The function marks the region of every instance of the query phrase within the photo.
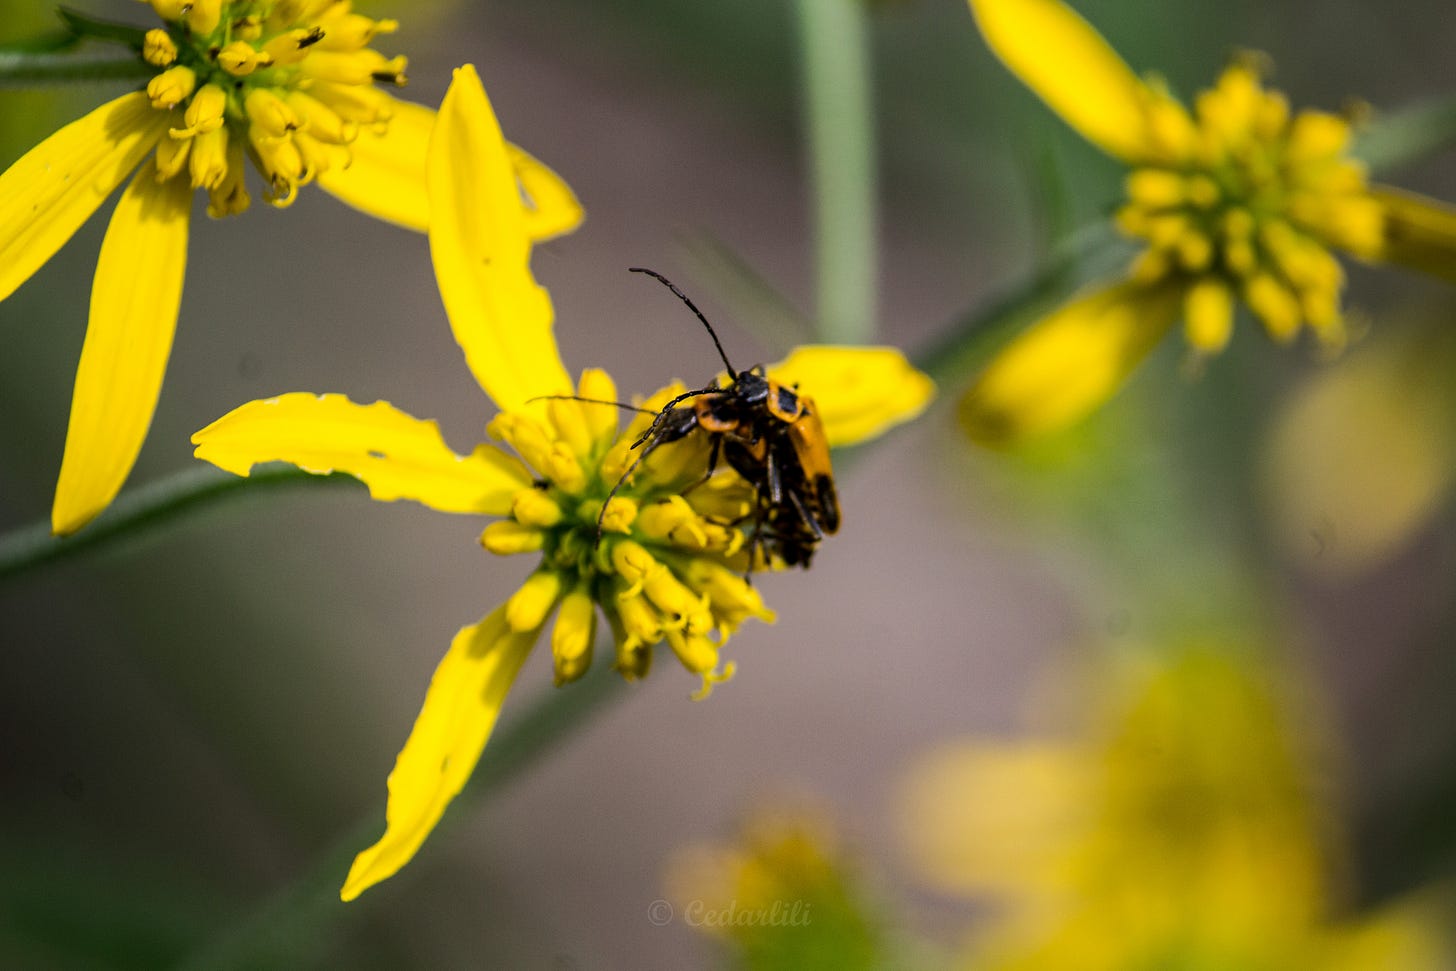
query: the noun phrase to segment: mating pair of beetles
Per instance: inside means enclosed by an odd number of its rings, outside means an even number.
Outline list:
[[[749,553],[750,570],[757,550],[780,558],[785,565],[808,567],[821,539],[839,528],[840,515],[827,440],[813,399],[767,377],[762,364],[745,371],[735,371],[708,319],[676,285],[654,270],[634,266],[630,271],[648,274],[672,291],[702,321],[724,363],[730,383],[724,388],[715,383],[676,396],[655,413],[649,428],[631,445],[640,452],[609,493],[608,502],[654,450],[699,431],[709,436],[710,448],[705,479],[713,475],[720,457],[753,487],[756,495]],[[646,410],[618,402],[599,402],[574,396],[561,396],[639,411]],[[598,540],[602,532],[598,517]]]

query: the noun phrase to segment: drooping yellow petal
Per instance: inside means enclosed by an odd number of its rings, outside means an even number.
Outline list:
[[[364,125],[348,147],[351,160],[347,167],[338,167],[319,173],[318,184],[341,201],[373,216],[419,232],[428,231],[429,203],[426,181],[426,160],[436,112],[428,107],[396,99],[388,99],[392,115],[382,132]],[[526,234],[536,243],[572,231],[581,223],[584,213],[573,192],[557,174],[519,147],[507,142],[507,150],[524,198]]]
[[[1374,187],[1371,194],[1384,210],[1384,233],[1376,259],[1406,266],[1456,283],[1456,210],[1448,204],[1412,193],[1387,187]]]
[[[320,173],[316,183],[345,203],[377,218],[420,232],[428,230],[429,204],[425,176],[425,165],[430,136],[434,125],[435,112],[428,107],[395,99],[388,99],[392,113],[386,127],[378,131],[371,126],[361,126],[356,138],[348,146],[350,161],[347,166],[335,167]]]
[[[1146,86],[1093,27],[1060,0],[969,0],[971,9],[989,47],[1005,65],[1080,134],[1105,151],[1128,162],[1142,160],[1155,150],[1143,108],[1151,98]]]
[[[412,858],[471,774],[496,723],[507,693],[540,631],[513,632],[505,621],[505,607],[500,607],[476,625],[460,630],[435,672],[422,709],[388,779],[387,828],[380,841],[357,855],[340,893],[346,902],[398,871]]]
[[[507,143],[507,151],[521,189],[526,197],[525,222],[527,233],[535,243],[574,231],[584,219],[584,210],[568,184],[551,169],[516,145]]]
[[[962,399],[959,415],[970,437],[986,445],[1009,445],[1068,426],[1086,415],[1116,392],[1137,365],[1167,332],[1181,308],[1182,290],[1178,285],[1123,282],[1084,294],[1027,329],[1000,352]]]
[[[473,66],[459,68],[443,101],[430,144],[427,172],[432,217],[429,228],[430,246],[440,292],[454,333],[478,382],[502,410],[542,410],[542,405],[527,406],[526,401],[536,396],[573,393],[573,385],[560,358],[552,330],[553,312],[548,293],[535,282],[529,267],[530,247],[518,186],[496,118]]]
[[[315,474],[343,471],[362,480],[376,500],[411,499],[444,512],[504,515],[510,512],[512,495],[531,484],[531,476],[519,460],[490,445],[480,445],[470,456],[460,457],[447,447],[435,421],[417,419],[382,401],[360,406],[342,396],[293,393],[243,405],[193,435],[197,457],[235,474],[247,476],[255,464],[283,460]]]
[[[51,135],[0,175],[0,299],[4,299],[45,263],[71,236],[155,146],[168,127],[168,113],[154,110],[145,92],[134,92],[109,102]]]
[[[103,241],[93,283],[88,327],[76,376],[64,455],[52,511],[52,530],[59,536],[80,529],[111,502],[130,473],[144,440],[154,412],[174,336],[186,262],[192,191],[185,178],[157,182],[154,162],[148,161],[137,173],[119,201]]]
[[[815,345],[796,348],[780,363],[768,367],[768,375],[782,384],[792,385],[815,402],[830,446],[856,445],[920,414],[935,395],[935,386],[929,377],[915,368],[898,349],[890,347],[858,347]]]

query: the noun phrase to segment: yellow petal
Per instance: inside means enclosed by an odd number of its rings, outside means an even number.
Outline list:
[[[1456,283],[1456,209],[1445,203],[1401,190],[1376,186],[1371,192],[1372,197],[1382,206],[1385,216],[1382,242],[1376,256],[1379,260],[1403,265]]]
[[[187,179],[156,180],[155,163],[149,160],[137,173],[119,201],[103,241],[92,287],[89,323],[76,376],[66,442],[52,513],[52,530],[59,536],[80,529],[112,501],[130,472],[144,440],[154,412],[174,336],[186,262],[192,191]]]
[[[1292,560],[1320,573],[1343,577],[1375,567],[1399,551],[1446,505],[1456,483],[1456,402],[1448,377],[1456,363],[1456,343],[1448,339],[1414,339],[1403,332],[1385,331],[1335,366],[1316,374],[1292,396],[1271,425],[1263,462],[1264,479],[1276,530]]]
[[[388,779],[387,828],[380,841],[357,855],[341,891],[341,899],[348,902],[373,885],[393,875],[412,858],[470,776],[497,721],[504,699],[540,630],[515,633],[506,625],[503,606],[477,624],[460,630],[434,674],[424,704]]]
[[[351,160],[347,167],[336,167],[319,174],[318,184],[341,201],[375,217],[420,232],[427,232],[429,211],[426,171],[427,150],[437,113],[432,108],[396,99],[388,99],[392,115],[382,133],[367,125],[361,127],[355,140],[349,144]],[[584,213],[572,190],[555,173],[519,147],[508,143],[507,150],[525,201],[526,235],[537,242],[570,232],[581,223]]]
[[[553,313],[548,293],[537,285],[529,269],[530,245],[516,179],[496,118],[473,66],[459,68],[443,102],[430,144],[427,178],[431,202],[430,247],[440,291],[453,331],[478,382],[504,412],[525,408],[529,399],[544,395],[573,393],[572,383],[560,359],[552,331]]]
[[[518,146],[507,143],[507,151],[521,189],[526,198],[525,220],[527,233],[533,241],[538,242],[571,232],[579,226],[584,217],[584,211],[571,188],[553,171]]]
[[[1079,420],[1115,393],[1133,370],[1167,332],[1180,311],[1182,292],[1176,285],[1123,282],[1081,296],[1030,327],[1000,352],[962,399],[959,415],[970,437],[984,444],[1006,445],[1063,428]]]
[[[353,403],[343,396],[294,393],[242,405],[192,436],[197,457],[238,475],[247,476],[255,464],[282,460],[319,475],[340,470],[363,480],[376,500],[412,499],[439,511],[507,515],[514,493],[531,483],[531,475],[517,459],[489,445],[480,445],[470,456],[459,457],[446,446],[435,421],[416,419],[382,401],[365,406]]]
[[[915,368],[898,349],[887,347],[847,347],[820,345],[795,348],[785,360],[768,368],[769,375],[782,384],[792,385],[815,402],[829,445],[836,447],[852,445],[880,435],[891,427],[920,415],[935,394],[934,382]]]
[[[71,236],[154,147],[168,126],[169,113],[154,110],[144,92],[134,92],[108,103],[51,135],[0,175],[0,299],[4,299],[45,263]]]
[[[317,182],[325,190],[347,204],[377,218],[420,232],[426,232],[429,219],[429,206],[425,175],[426,155],[436,113],[428,107],[390,98],[392,114],[382,132],[369,125],[361,125],[357,136],[349,145],[350,161],[347,166],[332,168],[319,174]]]
[[[1155,151],[1143,109],[1152,96],[1147,88],[1095,29],[1060,0],[970,0],[970,6],[987,44],[1005,65],[1080,134],[1105,151],[1128,162],[1144,159]]]

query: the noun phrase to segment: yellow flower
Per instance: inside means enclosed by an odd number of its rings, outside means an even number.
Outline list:
[[[1081,736],[1003,742],[968,740],[933,752],[912,769],[905,788],[903,822],[907,843],[924,874],[940,889],[998,902],[997,919],[980,935],[965,966],[996,971],[1074,968],[1084,971],[1123,971],[1128,968],[1291,969],[1335,971],[1358,968],[1434,969],[1450,966],[1441,944],[1440,921],[1410,902],[1374,916],[1339,916],[1341,867],[1331,852],[1329,801],[1307,759],[1311,740],[1290,731],[1299,720],[1267,670],[1252,666],[1224,644],[1188,646],[1148,663],[1098,672],[1093,696],[1105,701]]]
[[[243,160],[249,157],[265,182],[264,199],[279,207],[291,204],[299,187],[315,180],[346,203],[421,232],[429,221],[422,164],[434,112],[390,98],[375,82],[403,84],[404,58],[387,58],[369,46],[377,35],[394,31],[395,23],[362,17],[337,0],[151,0],[166,26],[147,32],[140,56],[157,71],[144,89],[117,98],[53,134],[0,175],[0,301],[9,296],[41,267],[133,171],[105,234],[92,288],[89,323],[78,371],[52,519],[56,534],[75,532],[106,507],[118,492],[135,462],[154,412],[171,346],[183,286],[193,189],[206,191],[212,217],[239,214],[249,207]],[[559,179],[522,151],[511,149],[518,177],[531,202],[529,226],[537,238],[566,231],[578,223],[581,210]]]
[[[500,411],[487,428],[515,454],[488,443],[461,457],[445,446],[436,423],[411,417],[383,401],[362,407],[336,395],[291,394],[242,406],[196,434],[197,456],[243,476],[257,463],[281,459],[313,472],[345,471],[365,481],[376,500],[410,498],[442,511],[499,516],[480,537],[485,549],[498,554],[539,554],[539,563],[515,593],[479,623],[461,630],[435,674],[417,722],[390,777],[386,835],[357,858],[341,894],[347,900],[397,871],[413,856],[476,764],[520,665],[555,613],[551,642],[558,685],[580,677],[590,664],[598,608],[615,640],[615,665],[629,680],[647,673],[653,647],[663,641],[706,689],[732,674],[719,658],[726,639],[748,618],[774,619],[742,574],[749,566],[739,523],[751,509],[753,488],[726,467],[705,482],[707,436],[692,435],[653,451],[600,515],[609,492],[637,455],[630,446],[653,416],[640,412],[624,431],[614,405],[544,397],[561,394],[614,402],[618,394],[609,375],[589,368],[574,385],[554,343],[552,302],[529,271],[531,240],[511,156],[474,68],[460,68],[440,109],[426,160],[431,250],[443,303],[469,368]],[[893,350],[821,347],[800,349],[788,362],[816,397],[831,445],[872,436],[922,410],[931,392],[929,381]],[[642,405],[649,413],[682,389],[674,384]]]
[[[1188,109],[1156,82],[1139,79],[1093,28],[1059,0],[968,0],[987,43],[1008,68],[1089,141],[1128,165],[1127,202],[1116,215],[1120,232],[1146,245],[1123,280],[1093,288],[1031,327],[1001,352],[962,400],[961,417],[971,437],[986,444],[1008,444],[1072,424],[1110,397],[1181,316],[1188,345],[1196,356],[1216,354],[1228,343],[1240,300],[1277,342],[1291,342],[1305,326],[1327,347],[1337,349],[1346,341],[1340,300],[1346,277],[1335,251],[1369,262],[1392,261],[1456,279],[1456,215],[1435,201],[1368,184],[1363,165],[1349,156],[1351,124],[1340,116],[1316,111],[1292,112],[1283,94],[1265,89],[1251,57],[1234,62]]]
[[[648,915],[657,924],[675,921],[716,938],[732,958],[727,966],[748,969],[828,968],[849,970],[890,967],[885,914],[875,912],[876,901],[866,892],[859,862],[838,836],[834,822],[827,812],[793,800],[755,810],[742,822],[734,839],[724,844],[695,843],[673,853],[665,875],[667,899],[657,902],[662,911]]]

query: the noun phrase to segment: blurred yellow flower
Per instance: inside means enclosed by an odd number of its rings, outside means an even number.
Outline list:
[[[290,394],[244,405],[194,435],[198,457],[243,476],[257,463],[282,459],[312,472],[345,471],[365,481],[376,500],[413,499],[442,511],[500,516],[480,537],[485,548],[497,554],[540,553],[540,563],[513,596],[477,624],[461,630],[436,672],[420,715],[389,779],[386,834],[356,859],[341,894],[348,901],[410,860],[473,770],[523,660],[556,612],[551,642],[558,685],[579,678],[591,663],[597,609],[604,613],[616,644],[616,666],[629,680],[647,673],[653,647],[664,640],[686,668],[703,679],[703,690],[732,674],[718,659],[725,641],[747,618],[774,619],[742,574],[749,566],[739,526],[752,507],[753,488],[726,467],[706,481],[707,437],[695,434],[655,450],[605,508],[599,542],[598,519],[609,492],[636,456],[630,446],[653,416],[640,413],[624,432],[618,429],[615,385],[605,372],[588,368],[574,385],[557,351],[550,298],[530,274],[531,233],[521,206],[514,160],[473,67],[458,70],[433,129],[426,164],[430,211],[429,237],[439,288],[452,329],[479,384],[501,410],[487,429],[516,453],[485,443],[464,457],[447,448],[435,423],[414,418],[381,401],[364,407],[337,395]],[[930,382],[889,349],[816,347],[797,350],[788,363],[814,395],[831,445],[873,436],[923,410],[931,392]],[[673,385],[643,404],[650,413],[683,388]],[[575,393],[599,403],[542,397]]]
[[[1059,0],[968,0],[986,42],[1007,67],[1090,142],[1129,165],[1126,202],[1115,219],[1121,233],[1146,244],[1125,279],[1092,289],[1033,325],[1005,348],[962,399],[961,416],[969,435],[985,444],[1009,444],[1072,424],[1110,397],[1181,316],[1186,341],[1197,356],[1218,353],[1229,341],[1237,306],[1241,300],[1279,343],[1292,341],[1305,326],[1327,347],[1340,348],[1345,339],[1340,297],[1346,280],[1336,250],[1369,262],[1391,261],[1456,279],[1456,213],[1434,201],[1368,184],[1363,165],[1349,156],[1350,122],[1316,110],[1292,113],[1284,95],[1264,89],[1252,57],[1237,61],[1187,109],[1158,82],[1139,79],[1093,28]]]
[[[422,164],[434,112],[390,98],[375,83],[403,84],[405,58],[387,58],[369,46],[378,35],[394,31],[396,22],[366,18],[331,0],[150,0],[165,26],[146,32],[140,55],[156,72],[145,89],[118,97],[51,135],[0,175],[0,301],[9,296],[44,264],[132,172],[103,241],[91,293],[89,323],[76,378],[66,443],[52,514],[53,532],[64,535],[82,527],[110,503],[128,476],[150,425],[171,348],[182,290],[194,188],[207,192],[211,217],[239,214],[249,207],[243,160],[248,157],[265,181],[264,199],[279,207],[290,205],[299,187],[315,180],[347,203],[387,220],[423,231],[428,219]],[[567,231],[580,220],[580,208],[560,180],[521,150],[511,150],[518,176],[532,204],[530,227],[539,238]]]
[[[862,886],[862,877],[828,814],[802,804],[781,803],[750,814],[729,844],[692,844],[673,853],[665,877],[668,908],[653,920],[677,920],[717,939],[730,955],[732,967],[764,971],[818,968],[848,971],[888,967],[883,915],[875,913]]]
[[[1329,971],[1362,968],[1438,969],[1450,966],[1440,922],[1409,904],[1373,917],[1339,917],[1341,869],[1329,840],[1335,821],[1308,756],[1317,741],[1291,731],[1292,724],[1308,732],[1267,670],[1219,647],[1196,646],[1098,675],[1094,694],[1106,700],[1083,737],[1009,742],[971,741],[946,747],[924,758],[907,776],[902,818],[907,845],[924,876],[942,890],[991,898],[1002,905],[992,925],[975,936],[966,967],[1103,971],[1150,968]]]

